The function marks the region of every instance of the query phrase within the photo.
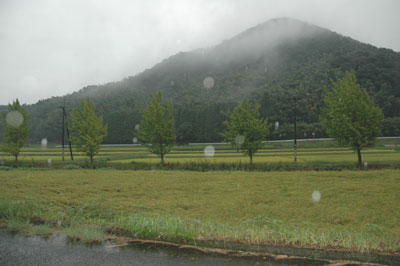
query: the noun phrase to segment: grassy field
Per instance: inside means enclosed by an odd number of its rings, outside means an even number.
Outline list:
[[[247,169],[249,158],[225,145],[215,145],[215,155],[210,157],[205,156],[205,145],[191,146],[175,146],[166,159],[167,164],[172,164],[168,171],[158,170],[159,159],[140,146],[118,147],[102,147],[95,159],[101,168],[82,170],[88,158],[74,151],[75,162],[80,165],[72,165],[66,148],[65,163],[61,163],[61,149],[51,145],[45,148],[33,145],[23,148],[20,158],[23,167],[16,168],[0,166],[0,226],[12,230],[43,235],[62,229],[67,236],[88,241],[101,241],[105,233],[113,231],[136,237],[174,241],[220,240],[247,243],[281,244],[299,247],[333,248],[392,253],[400,250],[400,170],[395,170],[400,164],[400,139],[378,140],[376,147],[363,151],[363,159],[368,165],[395,166],[390,170],[356,171],[344,170],[357,163],[357,157],[354,152],[331,141],[298,142],[298,164],[293,168],[293,154],[292,143],[269,143],[255,155],[254,161],[260,172],[242,171],[229,171],[229,169]],[[8,164],[14,159],[5,153],[0,153],[0,159],[8,159],[2,164]],[[136,165],[146,166],[132,169],[149,169],[144,171],[122,171],[114,169],[129,169]],[[316,191],[323,195],[320,201],[312,201],[312,194]],[[281,171],[286,170],[342,170],[338,171]],[[170,169],[184,169],[200,171],[178,171]],[[186,163],[188,167],[178,168]],[[246,166],[241,168],[234,165]]]
[[[298,163],[302,164],[355,164],[357,161],[357,156],[353,151],[346,147],[340,147],[332,141],[310,141],[310,142],[298,142]],[[225,163],[249,163],[249,158],[241,153],[234,150],[228,145],[215,145],[215,155],[210,157],[205,156],[204,150],[206,146],[185,146],[175,146],[170,153],[166,155],[166,163],[180,163],[203,162],[216,164]],[[96,161],[106,161],[110,163],[143,163],[158,164],[160,159],[147,151],[144,147],[138,146],[131,146],[129,147],[101,147],[100,153],[95,158]],[[400,139],[388,139],[378,141],[376,148],[367,149],[362,152],[364,161],[370,164],[391,164],[400,162]],[[293,143],[267,143],[264,148],[257,153],[254,158],[254,163],[289,163],[293,162]],[[20,155],[20,160],[26,162],[46,162],[50,159],[55,163],[61,161],[61,149],[54,146],[55,145],[44,148],[33,146],[24,147]],[[74,157],[75,161],[84,161],[88,159],[81,153],[74,151]],[[5,159],[12,161],[12,157],[5,153],[0,152],[0,159]],[[70,162],[68,148],[65,151],[65,163]]]
[[[227,172],[148,171],[87,170],[13,170],[0,172],[0,215],[3,226],[14,228],[30,220],[43,220],[50,224],[63,225],[70,234],[80,234],[79,226],[86,225],[96,228],[95,235],[111,227],[142,238],[175,240],[179,239],[200,240],[208,239],[257,243],[282,244],[304,247],[329,248],[343,248],[361,251],[400,252],[400,170],[321,172],[245,172],[239,171]],[[319,191],[323,197],[318,201],[312,201],[313,191]],[[34,227],[40,232],[47,230]]]

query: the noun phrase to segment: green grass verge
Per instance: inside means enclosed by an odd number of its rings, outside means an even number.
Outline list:
[[[94,227],[92,226],[88,226],[76,225],[78,226],[73,226],[69,227],[64,230],[65,235],[70,239],[74,240],[78,240],[91,243],[92,242],[99,242],[103,241],[104,237],[105,234],[103,229]]]
[[[219,240],[249,243],[262,243],[291,245],[301,247],[332,248],[343,248],[361,251],[400,252],[400,170],[321,172],[205,172],[165,171],[109,171],[87,170],[38,170],[36,171],[0,171],[0,216],[3,221],[12,219],[33,220],[40,218],[51,224],[60,224],[73,226],[72,234],[77,227],[100,230],[96,232],[89,231],[87,239],[99,239],[93,236],[108,228],[114,231],[137,237],[178,241],[182,239],[197,240]],[[321,191],[322,199],[318,202],[313,202],[311,195],[316,190]]]
[[[171,165],[185,165],[185,167],[178,166],[172,169],[188,169],[190,165],[199,164],[210,164],[215,165],[209,169],[219,168],[223,164],[248,164],[249,158],[241,153],[234,150],[228,145],[215,145],[215,153],[212,158],[206,157],[204,153],[205,145],[201,146],[200,145],[194,146],[183,145],[174,147],[170,153],[166,155],[166,162]],[[298,141],[298,156],[297,160],[300,165],[317,165],[329,163],[335,165],[355,165],[357,162],[357,155],[347,147],[341,147],[336,143],[332,141],[310,141],[304,142]],[[97,164],[109,165],[113,164],[120,168],[119,164],[127,164],[126,168],[133,163],[138,165],[149,164],[156,165],[160,163],[160,159],[156,156],[148,152],[146,148],[139,146],[131,146],[129,147],[101,147],[100,152],[95,158]],[[29,146],[22,149],[19,159],[22,166],[29,167],[61,168],[66,164],[71,163],[67,150],[65,154],[65,162],[61,162],[61,149],[50,146],[46,148],[42,148],[38,146]],[[377,164],[384,165],[400,163],[400,139],[385,139],[377,141],[376,147],[368,149],[362,151],[363,160],[370,164]],[[293,163],[293,143],[289,142],[275,143],[266,143],[264,147],[255,154],[254,162],[258,164],[289,164]],[[88,165],[88,159],[81,153],[74,151],[74,162],[82,166]],[[12,157],[5,153],[0,151],[0,159],[7,160],[7,162],[1,162],[7,166],[14,165]],[[51,160],[50,165],[47,161]],[[241,171],[246,169],[239,168]],[[144,167],[138,169],[147,169]]]
[[[8,231],[13,232],[19,232],[23,233],[27,235],[35,235],[39,236],[46,237],[50,235],[54,232],[54,227],[49,224],[45,224],[35,225],[30,222],[29,219],[25,219],[21,217],[8,217],[8,219],[3,219],[2,223],[0,223],[0,226],[6,228]]]

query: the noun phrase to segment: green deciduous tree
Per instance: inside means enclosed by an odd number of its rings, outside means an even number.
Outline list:
[[[250,165],[253,161],[253,155],[263,146],[262,142],[267,137],[268,131],[267,121],[263,119],[259,118],[259,111],[260,105],[256,105],[253,107],[250,101],[244,101],[239,105],[230,113],[228,113],[229,120],[225,121],[226,131],[221,134],[225,140],[231,143],[234,148],[241,151],[250,158]]]
[[[104,138],[107,134],[107,130],[108,126],[103,124],[103,118],[96,115],[95,110],[95,106],[93,102],[88,99],[81,102],[81,109],[73,109],[71,116],[71,121],[70,125],[71,133],[71,142],[76,146],[78,150],[84,152],[90,159],[91,163],[93,163],[93,157],[98,153],[100,145]]]
[[[176,141],[175,122],[172,110],[172,103],[168,102],[165,106],[161,104],[161,100],[162,96],[160,92],[150,94],[150,100],[148,103],[147,108],[141,111],[142,117],[139,128],[139,142],[148,148],[151,153],[158,155],[161,159],[161,163],[164,164],[165,155],[170,152]]]
[[[357,82],[356,77],[353,73],[347,73],[345,78],[336,80],[336,82],[332,81],[333,91],[326,91],[325,102],[325,107],[322,108],[322,112],[320,117],[322,125],[330,136],[335,138],[342,144],[350,146],[357,152],[358,158],[358,166],[362,165],[361,149],[371,146],[375,143],[376,137],[380,134],[384,118],[381,109],[375,105],[373,101],[368,95],[365,89],[361,89]]]
[[[5,152],[9,153],[14,156],[16,161],[18,161],[18,157],[21,149],[26,143],[29,137],[29,130],[27,122],[27,114],[26,110],[22,107],[17,99],[13,103],[8,105],[8,112],[7,114],[3,112],[1,116],[1,123],[3,127],[4,131],[3,142],[2,148]]]

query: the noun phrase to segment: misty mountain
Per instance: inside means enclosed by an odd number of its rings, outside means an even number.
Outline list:
[[[187,142],[221,141],[220,133],[223,129],[222,121],[226,118],[222,113],[230,110],[245,98],[261,104],[261,115],[273,124],[277,121],[280,125],[279,129],[271,131],[270,138],[281,138],[292,137],[291,124],[294,116],[294,99],[297,98],[297,118],[299,122],[299,137],[308,137],[315,131],[317,138],[325,135],[318,121],[318,116],[323,100],[324,90],[330,86],[330,81],[343,76],[346,71],[354,71],[361,86],[365,88],[383,110],[385,115],[385,127],[383,131],[384,135],[400,135],[400,53],[368,45],[323,28],[293,19],[283,18],[268,21],[247,30],[215,46],[176,54],[137,75],[102,85],[87,86],[79,91],[62,97],[55,97],[27,106],[32,141],[36,142],[45,137],[52,141],[58,141],[61,129],[61,111],[57,108],[65,104],[68,112],[79,104],[80,100],[89,97],[95,102],[97,111],[109,125],[109,132],[105,142],[114,143],[131,143],[135,132],[135,125],[140,122],[140,110],[144,107],[150,91],[161,90],[164,98],[173,102],[176,122],[178,141]]]

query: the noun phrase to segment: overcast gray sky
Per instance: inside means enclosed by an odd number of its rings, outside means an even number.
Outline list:
[[[22,103],[34,103],[41,99],[62,95],[76,91],[89,84],[101,84],[133,75],[180,51],[186,51],[214,45],[266,20],[279,17],[293,17],[329,29],[358,40],[378,46],[400,51],[400,1],[378,0],[310,0],[306,1],[286,0],[273,1],[265,0],[104,0],[0,0],[0,104],[6,104],[18,97]]]

